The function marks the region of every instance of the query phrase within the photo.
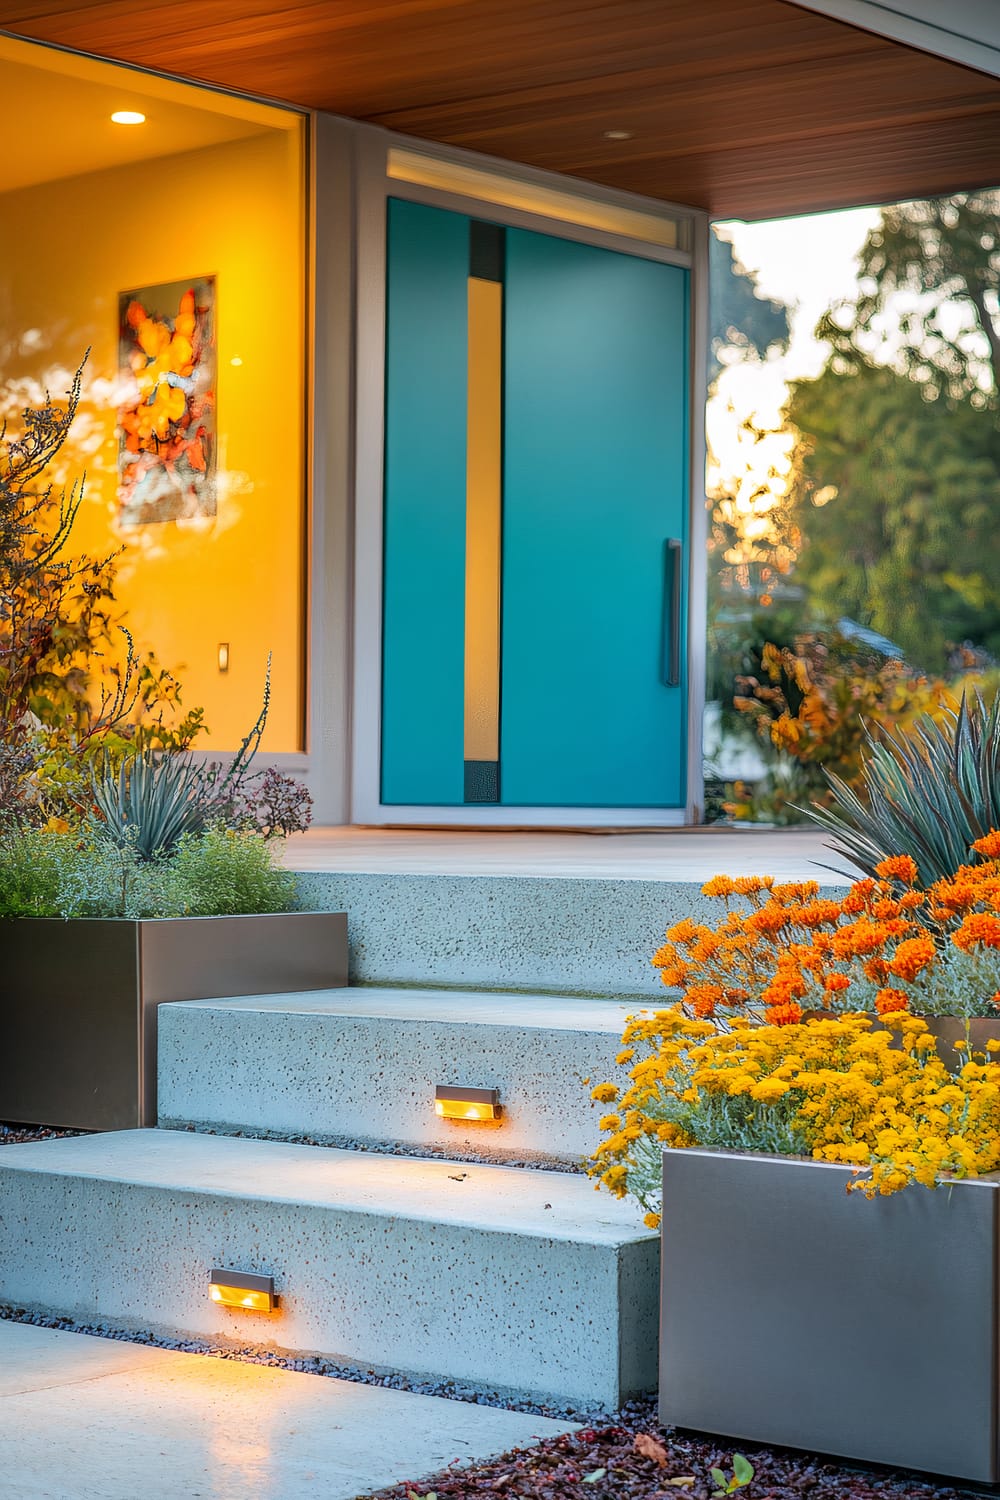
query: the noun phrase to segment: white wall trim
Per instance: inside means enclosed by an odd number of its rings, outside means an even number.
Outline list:
[[[554,174],[517,169],[506,163],[493,164],[509,178],[539,183],[601,202],[687,220],[695,254],[497,204],[488,210],[492,220],[675,264],[692,266],[696,255],[706,258],[701,274],[692,279],[700,300],[691,321],[692,371],[690,448],[691,498],[688,557],[689,647],[688,772],[685,808],[547,808],[500,805],[400,806],[380,802],[382,621],[386,203],[389,197],[403,197],[467,213],[484,212],[484,200],[387,177],[389,147],[411,143],[376,127],[346,126],[355,133],[357,262],[354,629],[351,821],[359,824],[490,827],[671,827],[699,819],[702,803],[701,721],[704,692],[704,416],[701,399],[707,347],[706,325],[708,216],[698,210],[681,209]],[[442,147],[440,159],[483,167],[494,163],[492,159]],[[424,155],[437,154],[422,141],[418,144]]]

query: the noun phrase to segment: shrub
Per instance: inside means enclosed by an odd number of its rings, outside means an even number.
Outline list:
[[[875,737],[910,724],[921,714],[942,715],[954,701],[946,684],[909,671],[900,661],[890,661],[865,651],[833,632],[801,634],[792,646],[779,647],[767,642],[762,649],[760,674],[738,677],[734,706],[754,722],[757,735],[779,755],[799,767],[800,785],[819,800],[827,799],[829,772],[852,787],[861,781],[864,747]]]
[[[752,1026],[746,1017],[725,1033],[709,1021],[693,1020],[679,1006],[662,1014],[631,1019],[624,1035],[631,1082],[619,1100],[615,1084],[597,1085],[594,1101],[617,1105],[600,1123],[606,1136],[593,1157],[590,1172],[619,1197],[631,1192],[647,1210],[650,1227],[658,1224],[663,1146],[698,1146],[798,1155],[851,1165],[868,1175],[852,1184],[870,1197],[894,1192],[915,1182],[932,1189],[942,1174],[971,1177],[1000,1168],[1000,1063],[981,1058],[967,1062],[956,1077],[948,1073],[922,1020],[904,1013],[890,1018],[901,1046],[889,1030],[874,1030],[870,1018],[855,1014],[813,1020],[792,1026]]]
[[[256,914],[291,910],[295,903],[296,881],[291,873],[275,864],[270,845],[259,833],[210,828],[199,837],[187,837],[182,840],[172,861],[174,877],[185,896],[188,912],[193,915]]]
[[[45,829],[22,830],[0,836],[0,916],[134,918],[258,914],[291,910],[295,905],[296,878],[276,864],[269,843],[255,832],[229,832],[216,828],[182,837],[173,855],[144,859],[131,841],[114,842],[102,836],[83,838],[74,833]]]
[[[809,816],[833,836],[831,847],[868,875],[895,850],[906,850],[915,859],[920,879],[926,884],[950,876],[965,863],[969,847],[1000,825],[1000,698],[994,698],[988,706],[977,693],[970,702],[964,695],[957,711],[947,711],[937,719],[923,715],[908,731],[865,733],[866,752],[857,789],[837,775],[828,775],[830,808],[814,805]]]
[[[733,1016],[770,1024],[795,1024],[809,1011],[888,1013],[906,1008],[921,1014],[972,1017],[996,1014],[1000,997],[1000,835],[993,833],[973,846],[983,862],[961,867],[954,875],[923,890],[916,887],[917,867],[908,856],[895,856],[878,866],[875,878],[857,882],[840,897],[821,898],[817,883],[776,884],[767,877],[715,878],[703,887],[703,893],[724,903],[725,916],[714,927],[686,919],[673,927],[652,961],[666,987],[680,992],[682,1007],[693,1020],[713,1020],[723,1029]]]
[[[91,795],[104,837],[120,847],[131,847],[139,858],[146,860],[172,852],[183,837],[203,832],[209,816],[209,805],[201,769],[187,756],[166,756],[145,752],[122,759],[116,773],[107,762],[91,782]]]
[[[271,768],[256,773],[250,770],[266,725],[270,700],[270,661],[261,712],[230,763],[201,764],[187,754],[166,754],[148,750],[120,757],[117,766],[107,757],[90,783],[97,833],[122,846],[130,845],[141,858],[150,859],[173,853],[185,837],[218,826],[258,832],[266,838],[303,830],[311,820],[312,799],[305,785]]]
[[[82,480],[60,489],[45,478],[61,455],[82,398],[82,363],[61,406],[49,398],[23,411],[19,430],[13,434],[0,424],[0,747],[5,751],[7,774],[0,773],[0,818],[78,817],[95,759],[143,748],[186,749],[203,727],[201,710],[182,713],[177,680],[149,655],[137,658],[126,630],[127,650],[122,660],[115,604],[115,553],[101,558],[69,554],[68,543],[84,493]],[[12,760],[22,767],[15,776],[8,773]]]

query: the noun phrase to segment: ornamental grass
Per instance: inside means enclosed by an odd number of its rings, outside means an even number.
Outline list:
[[[857,1175],[848,1186],[872,1196],[1000,1169],[1000,1040],[973,1054],[967,1041],[956,1043],[966,1060],[954,1075],[945,1065],[923,1015],[1000,1016],[1000,832],[993,831],[972,846],[974,861],[924,890],[917,885],[917,866],[906,856],[891,857],[837,899],[822,897],[817,883],[778,884],[768,878],[715,878],[702,891],[723,903],[725,913],[715,926],[684,920],[673,927],[653,960],[665,985],[680,996],[669,1009],[629,1019],[618,1063],[628,1067],[628,1086],[601,1083],[591,1092],[594,1102],[615,1106],[599,1122],[605,1137],[592,1158],[590,1173],[617,1196],[633,1195],[645,1207],[651,1228],[658,1224],[662,1149],[695,1146],[793,1155],[853,1166]]]

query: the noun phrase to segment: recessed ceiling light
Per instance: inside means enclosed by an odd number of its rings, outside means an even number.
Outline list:
[[[603,138],[610,141],[622,141],[631,140],[634,134],[632,131],[621,129],[608,129],[603,132]]]
[[[146,117],[143,113],[129,110],[114,111],[110,119],[115,123],[125,125],[137,125],[145,123]]]

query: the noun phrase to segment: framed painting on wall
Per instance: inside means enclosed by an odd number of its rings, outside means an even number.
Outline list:
[[[126,527],[198,517],[213,517],[216,513],[215,457],[216,407],[215,276],[209,276],[122,292],[119,297],[119,372],[124,392],[118,414],[118,522]]]

